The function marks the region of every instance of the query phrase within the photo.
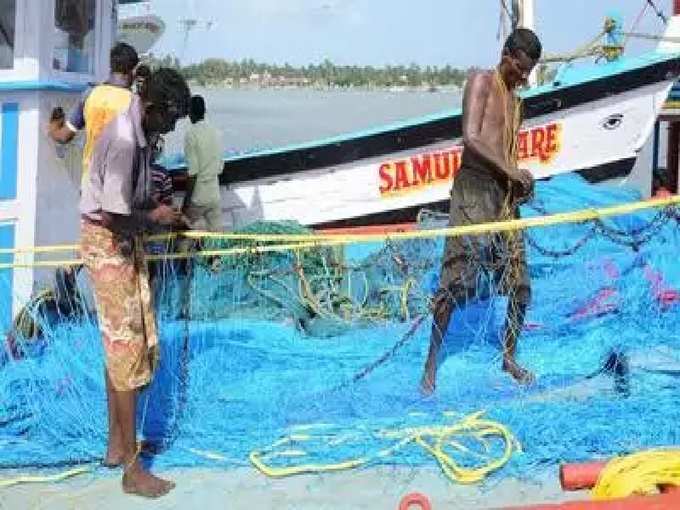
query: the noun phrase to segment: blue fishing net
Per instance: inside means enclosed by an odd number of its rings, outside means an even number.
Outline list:
[[[155,283],[163,359],[152,385],[139,395],[138,426],[152,461],[163,466],[247,466],[250,454],[289,434],[306,434],[304,462],[329,463],[361,457],[371,457],[371,463],[422,467],[435,461],[420,448],[411,444],[382,457],[376,454],[396,441],[393,432],[426,425],[447,425],[476,410],[509,427],[523,447],[496,476],[529,476],[550,465],[677,443],[680,408],[674,395],[680,373],[678,326],[680,315],[680,282],[678,216],[674,210],[654,208],[601,220],[530,228],[526,232],[533,297],[519,343],[518,360],[537,375],[535,385],[520,387],[501,369],[501,339],[507,301],[502,295],[468,302],[455,312],[444,339],[435,394],[426,398],[418,391],[431,331],[428,302],[437,286],[443,246],[442,236],[227,255],[217,261],[203,257],[187,265],[171,264]],[[100,460],[107,440],[103,353],[95,316],[87,311],[69,316],[37,311],[31,316],[42,325],[38,335],[9,339],[0,355],[0,467],[60,466]],[[640,197],[620,188],[595,187],[572,175],[537,183],[537,200],[522,208],[525,217],[633,202]],[[255,224],[247,232],[303,234],[309,231],[295,224]],[[207,248],[225,250],[277,244],[273,241],[229,240],[213,241]],[[293,454],[275,461],[283,467],[301,461]],[[435,215],[421,229],[441,226]]]

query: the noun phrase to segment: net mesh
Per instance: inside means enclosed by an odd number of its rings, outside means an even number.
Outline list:
[[[139,402],[139,432],[146,442],[145,454],[158,466],[246,466],[255,451],[268,456],[268,464],[282,470],[306,464],[353,466],[352,459],[365,459],[360,465],[384,464],[416,467],[434,464],[433,454],[412,438],[413,432],[448,427],[477,410],[508,428],[523,447],[496,476],[529,476],[550,465],[677,443],[680,411],[675,394],[680,367],[677,327],[680,312],[678,211],[667,206],[600,220],[527,229],[525,235],[533,298],[519,337],[518,361],[537,375],[533,386],[517,386],[501,368],[501,341],[508,299],[495,292],[469,300],[457,309],[444,336],[435,394],[426,398],[418,391],[431,332],[430,301],[438,286],[444,240],[442,236],[362,242],[348,241],[278,250],[275,238],[209,239],[201,249],[223,254],[157,263],[155,285],[162,350],[160,369]],[[63,466],[100,460],[106,443],[106,408],[101,341],[83,273],[71,284],[37,295],[0,351],[0,468]],[[536,199],[521,211],[527,217],[633,202],[639,197],[619,188],[592,187],[573,175],[538,183]],[[468,467],[479,463],[479,454],[501,455],[506,443],[495,440],[472,445],[464,434],[456,439],[457,460]],[[306,228],[287,222],[256,224],[240,233],[310,235]],[[434,213],[421,215],[420,229],[442,226],[447,219]]]

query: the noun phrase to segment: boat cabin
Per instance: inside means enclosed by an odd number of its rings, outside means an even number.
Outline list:
[[[77,139],[68,146],[56,146],[46,133],[52,107],[60,106],[67,112],[78,99],[89,83],[104,79],[109,73],[109,51],[114,40],[117,16],[117,0],[2,0],[0,12],[0,203],[0,270],[0,327],[6,328],[14,312],[29,298],[35,287],[52,277],[55,268],[25,267],[7,268],[6,264],[31,264],[35,261],[74,259],[78,254],[72,251],[38,254],[29,249],[35,246],[72,244],[79,234],[78,208],[82,150],[82,140]],[[26,251],[11,253],[12,248]]]

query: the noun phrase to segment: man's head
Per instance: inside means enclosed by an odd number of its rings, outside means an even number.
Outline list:
[[[145,107],[144,127],[147,137],[157,134],[164,134],[174,130],[177,120],[186,116],[188,112],[190,99],[190,91],[184,78],[176,70],[168,68],[159,68],[151,73],[144,81],[140,91],[140,95]]]
[[[541,56],[542,50],[542,46],[538,38],[534,32],[525,28],[516,28],[507,39],[504,46],[501,59],[500,71],[506,84],[511,88],[524,84]]]
[[[190,119],[193,124],[199,121],[204,119],[206,110],[204,98],[199,95],[193,95],[191,99],[189,114]]]
[[[138,55],[135,49],[127,43],[120,42],[113,46],[110,52],[110,62],[111,72],[127,76],[130,84],[132,83],[133,72],[139,61]]]

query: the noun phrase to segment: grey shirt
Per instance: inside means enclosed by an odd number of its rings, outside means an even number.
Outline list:
[[[142,107],[140,98],[135,94],[128,109],[116,117],[105,127],[96,143],[92,156],[89,176],[83,184],[80,206],[81,214],[93,220],[101,220],[101,211],[122,215],[132,215],[135,199],[135,176],[139,174],[140,161],[148,163],[147,144],[142,127]]]

